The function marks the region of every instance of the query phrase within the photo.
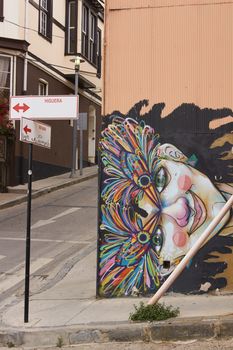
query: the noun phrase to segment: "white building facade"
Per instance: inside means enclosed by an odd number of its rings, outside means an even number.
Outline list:
[[[79,111],[87,114],[87,125],[84,131],[83,156],[85,167],[97,163],[97,146],[101,125],[102,77],[102,63],[104,4],[104,0],[0,0],[0,99],[6,101],[12,95],[59,95],[74,94],[75,88],[75,76],[74,63],[70,61],[78,55],[82,58],[83,62],[80,67],[78,87],[79,99]],[[72,165],[72,123],[68,121],[47,121],[52,127],[52,146],[50,150],[40,149],[35,147],[33,157],[34,179],[37,179],[69,171]],[[14,150],[14,160],[11,165],[8,183],[15,184],[26,182],[27,152],[27,145],[19,143],[19,123],[15,122],[16,138]],[[81,157],[77,148],[77,158]],[[77,131],[78,142],[79,146],[79,131]]]

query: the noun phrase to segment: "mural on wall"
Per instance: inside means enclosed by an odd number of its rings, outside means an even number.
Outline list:
[[[141,101],[132,108],[126,116],[117,111],[105,117],[100,146],[100,195],[98,269],[98,294],[106,297],[153,294],[174,269],[223,206],[233,191],[233,160],[232,148],[233,144],[232,121],[213,130],[209,128],[211,121],[233,115],[232,111],[228,109],[213,110],[200,108],[191,104],[183,104],[165,118],[160,117],[165,104],[157,104],[147,113],[141,116],[141,108],[149,102]],[[200,292],[224,287],[233,288],[233,256],[232,252],[233,242],[233,229],[232,214],[228,212],[209,239],[193,259],[172,287],[174,292]]]

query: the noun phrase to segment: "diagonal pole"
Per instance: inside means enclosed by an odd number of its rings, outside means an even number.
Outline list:
[[[228,201],[225,204],[218,214],[204,231],[203,233],[181,261],[163,284],[151,299],[149,300],[148,305],[152,305],[158,302],[158,301],[175,281],[187,265],[189,262],[198,251],[215,228],[220,222],[222,219],[231,208],[233,205],[233,194]]]

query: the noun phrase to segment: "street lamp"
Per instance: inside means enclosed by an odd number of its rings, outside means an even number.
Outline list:
[[[78,99],[78,104],[76,120],[75,118],[73,121],[72,143],[72,167],[70,177],[75,177],[76,173],[76,168],[77,148],[77,120],[79,116],[79,101]],[[70,60],[70,62],[73,62],[75,66],[75,96],[79,97],[78,96],[78,82],[79,74],[80,64],[84,62],[85,61],[78,56],[74,57],[76,58]],[[82,167],[83,159],[82,161],[83,153],[83,149],[82,151],[83,144],[82,135],[83,137],[81,130],[82,126],[80,124],[80,175],[82,175]]]

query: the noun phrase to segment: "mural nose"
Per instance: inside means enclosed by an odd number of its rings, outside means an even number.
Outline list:
[[[188,204],[188,200],[187,199],[182,197],[183,198],[176,199],[178,200],[174,203],[168,206],[163,208],[162,213],[167,215],[173,218],[181,228],[187,226],[191,212],[191,209]]]

